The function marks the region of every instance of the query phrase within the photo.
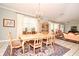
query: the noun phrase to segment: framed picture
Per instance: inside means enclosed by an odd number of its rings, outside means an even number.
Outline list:
[[[7,19],[3,19],[3,27],[15,27],[15,20]]]

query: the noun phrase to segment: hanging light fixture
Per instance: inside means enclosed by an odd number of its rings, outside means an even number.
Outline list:
[[[41,19],[42,19],[41,13],[39,12],[41,12],[40,9],[40,3],[38,3],[38,7],[36,13],[36,18]]]

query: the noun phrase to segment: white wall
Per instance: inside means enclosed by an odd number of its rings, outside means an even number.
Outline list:
[[[79,21],[75,20],[73,21],[72,21],[65,23],[65,32],[68,32],[71,28],[71,26],[77,26],[77,30],[79,31]]]
[[[9,32],[10,30],[15,38],[16,35],[16,13],[15,13],[11,11],[6,9],[0,8],[0,40],[7,40],[8,38],[8,34],[6,30],[6,28]],[[14,28],[10,27],[3,27],[3,18],[11,19],[15,20],[15,27]]]

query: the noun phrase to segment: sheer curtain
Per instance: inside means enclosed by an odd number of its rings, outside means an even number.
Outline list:
[[[55,33],[58,28],[59,30],[59,24],[58,23],[54,23],[54,31]]]
[[[30,17],[24,16],[23,23],[23,29],[24,31],[26,27],[27,29],[28,30],[26,31],[31,32],[32,28],[36,29],[34,30],[37,31],[37,19]]]
[[[49,22],[49,31],[53,30],[55,33],[57,29],[60,29],[63,33],[64,31],[64,25],[62,24]]]
[[[64,25],[62,23],[60,26],[60,29],[63,33],[64,31]]]
[[[54,31],[54,23],[50,22],[49,23],[49,32]]]
[[[16,21],[17,25],[17,36],[21,34],[22,34],[22,33],[25,29],[26,27],[27,29],[28,33],[29,32],[34,28],[37,33],[38,26],[38,22],[36,18],[31,18],[33,17],[26,16],[19,14],[17,14],[17,23]]]

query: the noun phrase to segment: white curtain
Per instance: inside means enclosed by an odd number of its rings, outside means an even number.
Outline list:
[[[27,29],[28,33],[29,32],[33,29],[31,28],[35,28],[35,31],[39,30],[38,29],[38,22],[36,18],[31,18],[33,17],[26,16],[19,14],[17,14],[17,36],[21,34],[22,34],[22,33],[25,29],[26,27]]]
[[[24,31],[26,27],[27,29],[28,33],[29,32],[33,29],[31,28],[35,28],[35,31],[37,31],[37,26],[38,22],[37,24],[37,19],[30,17],[24,16],[23,23],[23,29]]]

